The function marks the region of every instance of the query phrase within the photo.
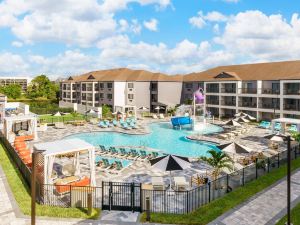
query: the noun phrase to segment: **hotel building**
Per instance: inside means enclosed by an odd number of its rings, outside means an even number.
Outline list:
[[[184,75],[169,76],[164,74],[147,72],[140,70],[118,69],[93,72],[75,77],[71,77],[66,81],[61,82],[61,97],[62,101],[99,106],[106,104],[113,106],[132,105],[149,107],[153,111],[157,105],[169,107],[173,107],[177,104],[184,103],[192,100],[194,91],[201,87],[205,93],[205,104],[206,111],[210,111],[212,115],[223,117],[231,117],[236,113],[242,111],[261,119],[270,119],[276,117],[283,117],[300,118],[300,61],[288,61],[284,62],[279,62],[237,65],[229,66],[221,66],[201,72]]]
[[[1,77],[0,75],[0,86],[6,86],[12,84],[16,84],[20,85],[23,91],[27,91],[27,88],[30,81],[30,78],[26,77]]]

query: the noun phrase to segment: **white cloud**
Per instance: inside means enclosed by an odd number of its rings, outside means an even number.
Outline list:
[[[223,0],[224,2],[231,3],[237,3],[241,0]]]
[[[13,46],[19,48],[23,46],[23,43],[18,41],[14,41],[10,44]]]
[[[156,19],[152,18],[152,19],[148,21],[144,21],[143,23],[146,28],[151,31],[156,31],[158,30],[157,25],[158,25],[158,21]]]
[[[3,75],[9,74],[11,75],[18,76],[27,73],[27,69],[29,68],[29,64],[25,62],[25,60],[19,55],[8,52],[3,52],[5,53],[0,53],[0,74]]]
[[[214,33],[219,34],[220,30],[219,24],[215,24],[213,27],[213,29]]]
[[[197,16],[192,17],[189,19],[189,23],[194,27],[199,28],[203,28],[206,24],[205,20],[204,19],[201,11],[200,11]]]
[[[231,18],[226,24],[224,33],[215,39],[216,43],[223,45],[226,50],[232,52],[237,55],[242,55],[249,58],[250,57],[254,60],[261,60],[268,61],[292,59],[299,58],[300,56],[300,19],[298,18],[298,14],[293,14],[291,21],[289,22],[279,14],[269,15],[269,16],[259,11],[248,11],[239,13]]]
[[[135,34],[140,34],[142,29],[142,27],[138,21],[139,20],[134,19],[130,22],[132,22],[130,26],[130,31],[131,31]]]
[[[197,14],[197,16],[192,17],[189,19],[189,23],[193,26],[201,29],[202,28],[208,23],[206,22],[226,22],[228,19],[228,17],[221,13],[217,11],[213,11],[209,12],[205,15],[202,11],[199,11]]]

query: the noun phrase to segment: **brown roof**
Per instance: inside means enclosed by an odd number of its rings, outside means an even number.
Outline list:
[[[265,63],[249,64],[235,65],[225,66],[221,66],[214,68],[201,72],[188,74],[184,76],[183,81],[212,81],[217,80],[215,81],[222,80],[272,80],[295,79],[300,79],[300,60],[295,61],[289,61],[277,62]],[[218,75],[224,72],[233,76],[232,77],[224,78],[214,78]]]
[[[73,81],[72,79],[68,82],[89,81],[164,81],[181,82],[183,78],[183,76],[182,75],[178,75],[170,76],[165,74],[159,73],[153,73],[148,71],[142,70],[133,70],[126,68],[120,68],[118,69],[103,70],[97,71],[93,71],[82,75],[76,76],[72,76]],[[92,78],[96,78],[94,79],[88,79],[89,77]]]

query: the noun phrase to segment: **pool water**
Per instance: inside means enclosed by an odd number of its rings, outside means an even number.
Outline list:
[[[102,157],[98,155],[97,157],[96,155],[95,162],[97,163],[103,159],[103,158],[108,160],[110,164],[112,164],[116,161],[120,161],[121,162],[123,167],[125,167],[129,166],[132,162],[131,160],[120,159],[118,158]]]
[[[84,133],[77,134],[66,137],[69,138],[79,138],[86,141],[94,146],[103,145],[106,147],[115,146],[144,146],[155,149],[160,150],[168,154],[173,154],[182,156],[191,157],[207,156],[207,151],[211,149],[218,150],[218,149],[214,144],[206,142],[188,140],[186,136],[196,133],[190,130],[189,128],[178,130],[173,129],[171,124],[166,122],[162,123],[155,123],[148,125],[150,126],[151,134],[141,135],[124,134],[116,132],[106,132]],[[197,133],[206,134],[218,132],[222,131],[222,128],[218,126],[210,124],[206,124],[206,127],[202,131]]]

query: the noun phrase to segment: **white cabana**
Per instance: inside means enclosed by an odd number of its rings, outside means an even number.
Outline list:
[[[283,134],[285,134],[285,129],[287,124],[295,124],[297,128],[297,132],[300,132],[300,119],[288,118],[280,118],[276,119],[273,119],[272,122],[272,133],[276,132],[275,131],[275,127],[276,123],[280,123],[281,125],[281,131],[279,131]]]
[[[95,147],[92,145],[80,139],[75,138],[73,139],[60,140],[56,141],[35,144],[32,150],[40,152],[39,156],[44,159],[39,161],[43,162],[44,171],[44,175],[43,180],[44,184],[52,184],[53,182],[52,176],[53,170],[53,166],[56,156],[66,155],[74,153],[75,157],[73,162],[75,169],[75,175],[79,175],[80,171],[80,167],[79,156],[80,152],[84,151],[88,151],[89,164],[90,168],[90,186],[96,186],[95,175]]]
[[[37,133],[37,118],[35,114],[31,114],[29,115],[18,115],[4,118],[3,131],[6,138],[9,142],[13,142],[19,130],[17,130],[16,124],[27,124],[26,129],[28,130],[24,131],[28,134],[26,135],[32,135],[35,141],[38,138]],[[23,129],[22,126],[18,128],[21,130]]]

